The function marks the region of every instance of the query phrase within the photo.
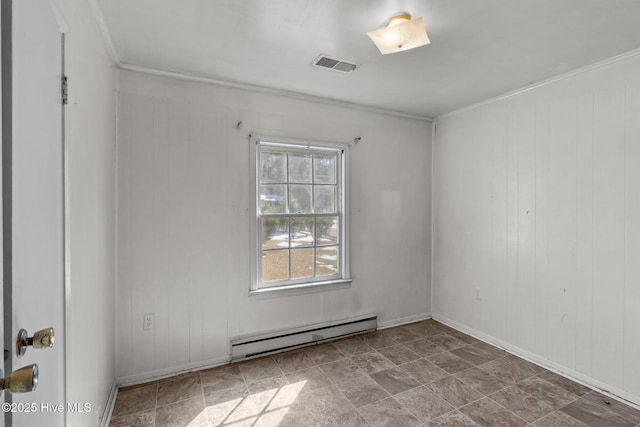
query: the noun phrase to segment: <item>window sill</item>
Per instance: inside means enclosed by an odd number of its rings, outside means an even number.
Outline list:
[[[303,284],[284,286],[259,289],[250,291],[248,296],[252,299],[262,299],[286,296],[299,295],[326,291],[349,288],[353,279],[340,279],[324,282],[307,283]]]

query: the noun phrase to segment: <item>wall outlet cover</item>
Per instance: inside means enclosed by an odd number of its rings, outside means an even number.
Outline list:
[[[154,314],[152,313],[145,313],[143,319],[143,330],[152,330],[154,327]]]

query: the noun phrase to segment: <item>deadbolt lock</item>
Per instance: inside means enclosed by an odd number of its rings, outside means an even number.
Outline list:
[[[17,357],[23,356],[26,352],[28,346],[32,346],[34,348],[51,348],[55,340],[55,336],[54,329],[51,327],[36,332],[32,337],[28,337],[28,333],[25,329],[21,329],[18,333],[16,344],[16,353]]]
[[[11,373],[8,377],[0,379],[0,390],[9,390],[13,393],[21,393],[33,391],[36,389],[38,382],[39,372],[37,364],[32,364],[19,369]],[[1,370],[0,375],[1,377]]]

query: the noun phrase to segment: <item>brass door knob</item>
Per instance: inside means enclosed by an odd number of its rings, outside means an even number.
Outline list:
[[[16,353],[17,357],[23,356],[26,352],[28,346],[32,346],[34,348],[51,348],[55,340],[55,334],[54,330],[51,326],[50,328],[43,329],[34,333],[33,337],[29,337],[28,333],[25,329],[21,329],[18,333],[16,344]]]
[[[33,391],[36,389],[38,381],[39,372],[37,364],[32,364],[19,369],[13,372],[8,377],[0,379],[0,389],[3,390],[9,389],[12,393],[21,393]]]

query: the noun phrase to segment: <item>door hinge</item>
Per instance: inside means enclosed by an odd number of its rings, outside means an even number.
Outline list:
[[[66,105],[68,102],[68,77],[64,75],[63,75],[61,79],[61,100],[63,105]]]

